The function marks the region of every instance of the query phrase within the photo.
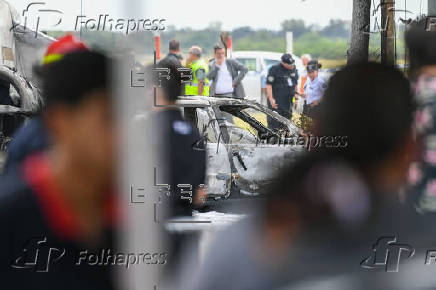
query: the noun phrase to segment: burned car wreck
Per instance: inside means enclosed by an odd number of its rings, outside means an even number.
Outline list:
[[[259,196],[271,181],[276,171],[296,157],[298,153],[304,151],[306,147],[304,145],[291,142],[289,136],[296,136],[302,132],[295,124],[271,110],[255,102],[241,99],[191,96],[179,98],[178,105],[186,120],[198,128],[202,137],[194,146],[198,146],[198,150],[207,150],[207,161],[206,182],[208,198],[216,199],[232,197],[251,196]],[[279,129],[273,129],[268,124],[268,117],[280,125]]]
[[[40,109],[43,102],[38,87],[38,82],[36,77],[33,72],[33,66],[38,63],[47,47],[54,39],[42,33],[34,31],[24,26],[20,25],[20,17],[18,13],[8,2],[0,0],[0,45],[1,49],[0,54],[0,172],[3,165],[5,152],[15,130],[23,124],[29,116],[33,115]]]

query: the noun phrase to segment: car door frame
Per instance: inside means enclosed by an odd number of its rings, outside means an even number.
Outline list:
[[[230,163],[228,156],[227,147],[220,144],[221,143],[220,138],[221,134],[218,117],[215,114],[215,112],[212,105],[207,106],[189,107],[195,109],[195,113],[197,118],[197,127],[200,133],[201,138],[198,143],[206,140],[206,154],[207,158],[206,177],[206,187],[208,198],[218,199],[221,198],[227,198],[230,196],[231,192],[232,172]],[[197,109],[205,109],[208,116],[208,122],[207,126],[211,126],[213,122],[217,122],[213,127],[213,129],[217,142],[210,142],[205,135],[206,127],[199,129],[199,118]],[[220,172],[213,172],[214,168]],[[215,190],[212,192],[209,190]]]
[[[267,148],[263,151],[276,151],[270,154],[273,157],[282,155],[285,156],[287,151],[292,154],[301,150],[300,146],[287,145],[271,145],[258,143],[254,144],[233,144],[230,142],[230,138],[227,126],[225,123],[225,119],[219,106],[228,105],[233,105],[231,104],[218,104],[220,105],[213,106],[215,113],[221,120],[220,131],[227,150],[232,172],[232,191],[233,193],[237,191],[243,196],[254,196],[259,195],[259,192],[254,192],[249,190],[255,190],[268,185],[270,179],[266,180],[258,180],[258,182],[244,178],[241,174],[241,167],[247,163],[243,160],[247,160],[243,152],[255,152],[251,155],[256,155],[256,151],[262,150],[262,148]],[[259,106],[254,104],[247,103],[245,104],[234,104],[234,106],[238,106],[255,109],[272,117],[284,125],[290,130],[294,129],[287,124],[272,112],[268,112],[268,110],[263,109]],[[273,150],[272,148],[277,148]]]

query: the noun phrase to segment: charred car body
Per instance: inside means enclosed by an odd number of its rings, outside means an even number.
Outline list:
[[[208,197],[216,199],[234,196],[256,196],[262,193],[263,189],[270,183],[275,172],[288,162],[295,158],[297,154],[305,149],[304,145],[291,142],[289,136],[297,136],[301,131],[295,124],[271,110],[253,101],[228,98],[223,98],[188,96],[190,97],[180,97],[178,104],[186,120],[191,122],[200,131],[202,138],[194,146],[199,150],[207,150],[207,165],[206,180]],[[268,116],[280,124],[280,129],[273,130],[267,123]]]

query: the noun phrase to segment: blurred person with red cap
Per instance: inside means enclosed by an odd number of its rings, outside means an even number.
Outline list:
[[[4,168],[4,173],[16,167],[30,154],[48,148],[49,142],[41,117],[39,116],[41,112],[36,112],[37,115],[31,119],[22,127],[16,131],[7,149],[7,159]],[[72,35],[69,34],[60,38],[56,41],[50,44],[41,62],[41,65],[35,66],[35,72],[38,74],[41,69],[48,64],[60,60],[67,53],[75,51],[84,51],[88,50],[87,45]]]
[[[112,266],[115,261],[113,250],[114,222],[114,200],[112,192],[115,167],[115,135],[109,86],[108,70],[110,69],[110,60],[101,53],[91,51],[82,43],[70,36],[66,36],[50,47],[39,70],[45,104],[43,112],[39,120],[42,131],[49,137],[49,146],[28,154],[16,168],[0,178],[0,279],[2,287],[8,289],[114,289],[114,283]]]

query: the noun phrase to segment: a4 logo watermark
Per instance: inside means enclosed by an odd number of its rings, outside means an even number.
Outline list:
[[[401,258],[406,259],[412,258],[415,253],[414,247],[406,244],[397,243],[397,237],[380,237],[377,241],[373,246],[373,253],[367,258],[363,260],[360,264],[362,268],[369,269],[383,269],[387,272],[398,272]]]
[[[41,238],[32,238],[26,242],[23,246],[21,254],[12,262],[11,267],[17,269],[32,269],[36,272],[48,272],[51,264],[54,263],[60,259],[65,255],[65,249],[58,247],[47,242],[46,236]]]
[[[399,272],[400,264],[402,262],[412,258],[415,254],[415,250],[413,246],[406,244],[397,242],[397,237],[393,236],[388,237],[383,237],[379,238],[373,246],[372,250],[373,250],[372,254],[368,257],[361,261],[360,266],[365,269],[374,269],[383,270],[386,272]],[[436,250],[427,250],[425,255],[425,259],[424,264],[429,265],[436,264]]]

